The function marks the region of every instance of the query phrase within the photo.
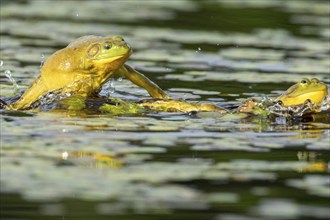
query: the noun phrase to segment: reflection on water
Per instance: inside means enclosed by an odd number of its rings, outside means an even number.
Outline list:
[[[151,112],[118,116],[92,111],[14,112],[1,110],[1,161],[1,216],[5,219],[114,219],[205,219],[229,220],[244,219],[328,219],[330,215],[328,207],[329,203],[330,142],[329,113],[310,115],[311,119],[288,122],[280,118],[271,121],[263,117],[248,117],[243,114],[224,114],[205,112],[186,114],[167,112]],[[39,73],[43,61],[51,54],[79,36],[90,34],[103,35],[123,35],[135,51],[129,61],[135,68],[144,73],[168,92],[173,98],[191,101],[211,102],[220,106],[237,105],[248,98],[276,97],[303,77],[316,77],[329,85],[329,9],[327,1],[188,1],[99,1],[63,2],[26,0],[19,3],[8,1],[1,2],[0,87],[1,97],[13,95],[13,88],[6,75],[10,70],[12,79],[23,88],[27,87]],[[100,94],[135,102],[148,97],[147,93],[126,80],[119,80],[105,85]]]

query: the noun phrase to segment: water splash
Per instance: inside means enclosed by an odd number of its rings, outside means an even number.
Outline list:
[[[19,89],[19,87],[16,81],[12,76],[12,74],[10,70],[5,70],[5,75],[13,85],[14,92],[13,90],[14,95],[20,92]]]
[[[107,97],[110,97],[112,93],[113,94],[116,90],[115,89],[114,79],[109,79],[102,87],[101,93],[103,93],[100,95],[103,95]]]
[[[45,55],[43,54],[41,54],[41,55],[40,59],[41,57],[40,65],[40,69],[41,69],[45,60]]]
[[[64,151],[62,154],[62,158],[63,160],[67,160],[67,159],[69,155],[67,151]]]
[[[187,98],[187,93],[184,93],[182,96],[182,100],[186,100]]]
[[[0,67],[2,67],[4,63],[3,60],[0,60]]]
[[[202,51],[201,47],[198,47],[196,51],[194,52],[199,53]]]
[[[321,104],[316,104],[309,102],[304,103],[299,105],[291,106],[283,106],[280,104],[271,99],[270,99],[264,102],[267,102],[258,106],[263,106],[264,111],[267,111],[272,114],[279,116],[291,118],[292,117],[301,117],[309,113],[315,113],[323,111],[329,111],[330,109],[330,100],[329,96],[325,97],[325,98]]]
[[[43,111],[47,111],[56,108],[59,101],[63,100],[73,95],[72,93],[68,92],[62,92],[59,88],[59,90],[52,91],[48,93],[43,96],[37,101],[32,104],[31,104],[30,108],[32,109],[39,108],[43,110]]]
[[[115,92],[115,87],[114,80],[111,79],[110,82],[109,93],[111,94]]]
[[[320,108],[323,112],[324,111],[330,110],[330,95],[329,95],[325,97],[321,104]]]

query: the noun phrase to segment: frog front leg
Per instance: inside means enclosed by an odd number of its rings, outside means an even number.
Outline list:
[[[42,96],[46,94],[48,89],[47,87],[40,76],[33,82],[33,83],[23,94],[20,98],[20,99],[13,103],[7,106],[5,106],[6,109],[11,110],[22,110],[27,109],[35,102],[39,100]]]
[[[169,96],[157,85],[141,73],[137,71],[129,65],[126,64],[116,71],[115,76],[116,77],[121,77],[119,76],[125,77],[133,83],[138,86],[145,89],[153,98],[168,99],[169,99]]]

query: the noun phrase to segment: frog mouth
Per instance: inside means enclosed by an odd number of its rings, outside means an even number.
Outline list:
[[[126,56],[119,55],[121,56],[109,57],[105,57],[107,56],[101,57],[96,58],[98,59],[93,59],[97,61],[110,62],[120,59],[124,58]]]
[[[116,56],[110,56],[107,54],[100,55],[95,58],[94,59],[94,60],[99,61],[111,62],[119,59],[128,59],[128,57],[132,54],[132,50],[131,49],[126,52],[121,54],[120,54]]]
[[[93,60],[98,61],[106,63],[110,63],[112,62],[120,59],[127,60],[131,53],[126,53],[128,54],[125,54],[117,56],[110,57],[108,56],[100,56],[97,58]]]

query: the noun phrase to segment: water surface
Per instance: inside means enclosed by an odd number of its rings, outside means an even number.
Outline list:
[[[212,219],[216,220],[257,219],[329,219],[330,121],[304,122],[270,121],[263,118],[246,119],[232,115],[222,116],[212,113],[188,114],[159,112],[143,114],[114,116],[109,114],[67,111],[47,112],[17,112],[1,111],[1,219]],[[290,86],[305,77],[315,77],[330,85],[329,5],[328,1],[157,1],[65,1],[25,0],[16,2],[1,1],[0,50],[1,70],[0,79],[1,97],[14,95],[16,87],[6,75],[9,70],[19,90],[24,90],[39,73],[40,67],[47,57],[55,51],[66,46],[71,40],[84,35],[122,35],[135,51],[128,63],[157,83],[174,98],[190,101],[210,102],[222,106],[239,103],[249,97],[276,97]],[[102,93],[132,101],[148,98],[148,94],[124,79],[103,87]]]

